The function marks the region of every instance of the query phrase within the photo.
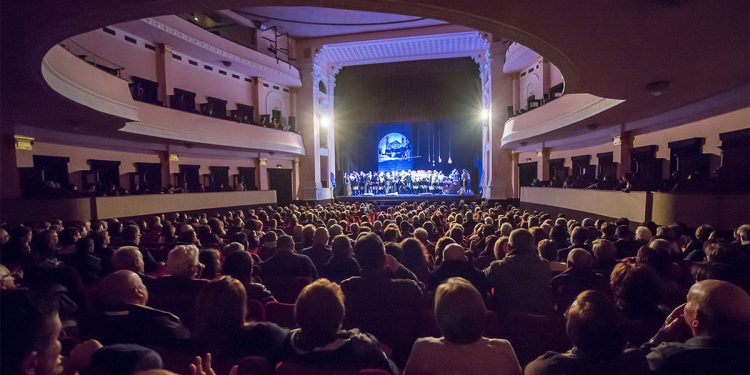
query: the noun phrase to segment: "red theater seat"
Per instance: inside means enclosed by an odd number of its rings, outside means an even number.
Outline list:
[[[274,375],[274,369],[273,365],[264,358],[259,356],[249,356],[242,359],[238,364],[238,375]]]
[[[509,313],[505,320],[502,332],[503,337],[511,342],[522,367],[540,355],[548,351],[552,351],[563,352],[571,348],[565,329],[565,321],[563,317],[557,316],[550,316],[520,313]]]
[[[303,288],[312,282],[312,279],[307,277],[290,277],[286,278],[264,278],[264,284],[273,294],[279,302],[288,303],[295,303],[297,297]]]

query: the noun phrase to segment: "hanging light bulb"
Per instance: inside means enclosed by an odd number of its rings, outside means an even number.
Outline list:
[[[448,156],[449,154],[448,160],[448,164],[452,164],[451,151],[451,128],[449,128],[448,148]]]
[[[450,164],[452,164],[452,160],[450,156],[449,157],[447,163]]]

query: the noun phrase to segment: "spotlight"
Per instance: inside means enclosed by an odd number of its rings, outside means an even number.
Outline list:
[[[483,108],[480,112],[480,119],[483,121],[487,121],[489,118],[489,111],[485,108]]]
[[[330,118],[327,116],[323,116],[320,121],[320,126],[323,128],[329,128],[329,127],[331,123]]]
[[[664,80],[659,80],[661,81],[656,81],[646,84],[646,88],[651,94],[652,95],[656,97],[660,96],[669,86],[671,82]]]

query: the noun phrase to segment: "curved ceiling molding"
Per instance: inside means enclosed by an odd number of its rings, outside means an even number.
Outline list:
[[[239,64],[248,70],[241,73],[251,76],[258,76],[271,82],[291,87],[302,87],[301,80],[298,70],[286,63],[280,63],[274,58],[254,50],[237,45],[231,46],[232,42],[215,35],[176,16],[164,16],[140,19],[141,23],[156,29],[185,44],[211,53],[223,60]],[[129,25],[123,24],[117,26],[140,36],[144,32],[133,27],[129,27],[133,23]],[[234,52],[227,51],[231,48],[237,50]],[[242,49],[241,56],[238,48]]]
[[[511,118],[506,121],[500,147],[507,148],[515,147],[522,142],[571,125],[605,111],[624,102],[624,100],[603,98],[588,94],[566,94],[555,100],[533,110]]]
[[[511,73],[520,72],[538,61],[541,56],[536,52],[525,46],[519,43],[512,43],[507,50],[505,62],[503,66],[503,73]]]
[[[54,46],[44,57],[41,68],[42,76],[50,87],[61,95],[75,102],[103,113],[131,120],[139,120],[139,114],[129,90],[127,82],[101,70],[92,67],[84,61],[74,56],[60,46]]]

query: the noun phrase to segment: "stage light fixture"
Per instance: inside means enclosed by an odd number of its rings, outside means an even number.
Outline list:
[[[489,111],[486,109],[482,109],[480,113],[480,116],[481,120],[486,121],[489,119]]]
[[[327,116],[323,116],[321,119],[320,123],[321,127],[325,128],[329,128],[330,124],[330,118]]]

